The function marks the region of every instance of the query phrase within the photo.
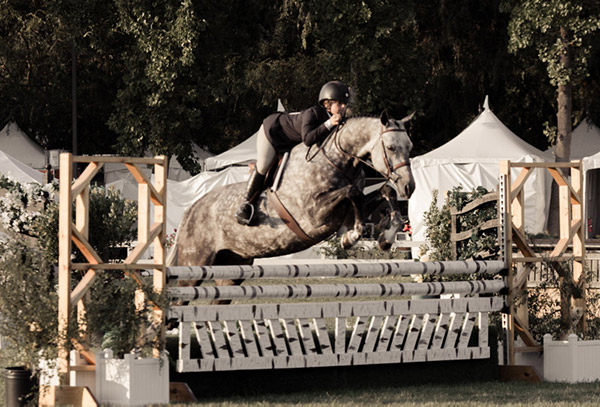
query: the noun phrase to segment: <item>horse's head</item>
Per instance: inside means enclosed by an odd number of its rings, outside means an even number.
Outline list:
[[[369,154],[374,168],[385,177],[393,182],[401,198],[406,199],[410,198],[415,188],[415,181],[411,169],[409,156],[413,145],[404,124],[411,119],[414,113],[400,120],[394,120],[389,118],[386,111],[381,116],[379,126],[372,130],[371,140],[368,144],[369,148]]]

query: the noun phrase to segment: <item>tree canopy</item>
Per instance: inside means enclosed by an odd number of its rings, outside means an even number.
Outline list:
[[[320,85],[335,78],[349,83],[353,96],[350,108],[354,114],[375,115],[386,109],[398,119],[413,111],[418,112],[411,128],[417,155],[437,147],[459,133],[478,114],[486,94],[495,113],[518,135],[542,150],[549,145],[543,131],[556,125],[556,86],[565,71],[553,62],[557,43],[544,38],[564,26],[564,18],[569,18],[574,57],[573,71],[566,74],[573,80],[573,124],[587,117],[600,122],[600,36],[596,28],[600,9],[593,1],[496,0],[437,2],[366,0],[361,2],[301,0],[222,0],[217,2],[190,0],[136,1],[113,0],[102,2],[63,0],[51,2],[12,0],[0,0],[0,122],[14,120],[44,147],[71,150],[72,58],[76,57],[78,152],[86,154],[114,153],[139,155],[145,152],[179,155],[185,168],[197,170],[190,149],[192,141],[216,154],[254,134],[264,117],[275,110],[278,97],[290,111],[315,105]]]

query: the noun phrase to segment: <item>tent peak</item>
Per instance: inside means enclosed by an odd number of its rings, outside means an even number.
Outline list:
[[[486,95],[485,98],[483,106],[484,110],[489,110],[488,95]]]

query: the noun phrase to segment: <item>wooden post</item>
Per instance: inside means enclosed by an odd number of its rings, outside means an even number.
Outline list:
[[[58,286],[58,370],[62,385],[69,385],[69,366],[68,341],[68,332],[70,309],[70,294],[71,252],[72,244],[71,240],[72,216],[72,194],[71,190],[73,162],[71,153],[64,153],[60,155],[59,202],[59,250],[58,267],[59,271]]]
[[[90,186],[87,184],[75,198],[75,227],[89,242],[89,206]],[[85,322],[86,309],[84,300],[82,297],[77,303],[77,320],[79,329],[81,333],[81,339],[85,344],[87,341],[87,326]],[[89,290],[85,295],[84,299],[89,300],[90,295]]]
[[[166,231],[166,223],[167,183],[167,172],[168,158],[164,156],[157,157],[163,161],[159,164],[155,164],[154,168],[155,182],[155,188],[161,199],[162,204],[155,204],[154,213],[154,224],[162,224],[162,229],[158,236],[154,239],[153,245],[154,249],[154,263],[155,265],[153,277],[153,282],[154,290],[158,293],[162,293],[166,284],[166,249],[165,245]],[[156,322],[160,322],[160,331],[156,339],[153,353],[154,357],[160,357],[160,353],[163,349],[165,337],[165,316],[164,311],[156,308],[154,316]]]
[[[511,181],[510,177],[511,173],[510,165],[510,161],[500,161],[499,166],[499,171],[504,185],[499,194],[500,211],[502,212],[501,220],[504,231],[503,245],[504,249],[504,259],[507,269],[506,284],[508,288],[507,301],[507,312],[502,314],[502,322],[505,340],[504,355],[504,364],[511,366],[515,364],[514,355],[514,335],[515,335],[513,318],[514,308],[514,299],[515,295],[514,288],[514,277],[512,267],[512,225],[511,202]]]
[[[585,221],[583,209],[583,184],[582,163],[580,159],[573,164],[577,164],[571,168],[571,182],[574,193],[578,196],[579,200],[572,200],[572,211],[571,215],[573,223],[579,222],[579,226],[573,237],[572,246],[573,244],[573,277],[576,283],[580,283],[585,276],[585,260],[586,256],[585,239]],[[579,332],[585,332],[587,323],[586,318],[587,314],[586,303],[586,296],[587,287],[584,286],[582,291],[583,295],[582,298],[575,301],[575,306],[581,307],[583,311],[583,315],[578,325]]]

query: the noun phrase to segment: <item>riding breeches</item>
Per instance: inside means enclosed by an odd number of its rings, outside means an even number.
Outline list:
[[[269,141],[266,136],[264,125],[261,125],[257,135],[257,157],[256,168],[258,172],[262,175],[266,175],[268,170],[276,156],[276,150]]]

